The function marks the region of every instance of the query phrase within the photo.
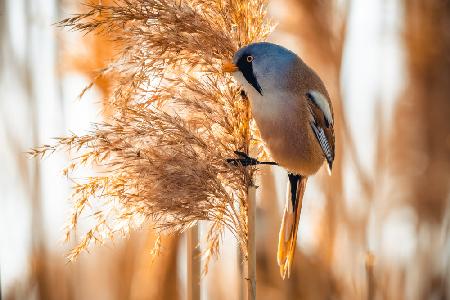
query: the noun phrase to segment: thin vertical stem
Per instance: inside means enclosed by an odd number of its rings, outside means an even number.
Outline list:
[[[366,255],[366,260],[365,264],[367,280],[367,299],[369,300],[373,300],[375,296],[375,285],[374,268],[374,264],[375,258],[373,254],[369,252]]]
[[[256,186],[252,185],[248,188],[248,249],[247,272],[247,300],[256,300],[256,228],[255,224],[256,212]]]
[[[245,284],[243,280],[244,276],[244,268],[243,263],[244,259],[242,251],[242,249],[238,244],[237,248],[238,254],[237,252],[238,268],[238,299],[240,300],[244,300],[245,298]]]
[[[200,277],[201,267],[199,243],[199,232],[198,225],[194,225],[188,232],[187,237],[187,300],[200,300],[201,296],[200,282],[201,276]]]

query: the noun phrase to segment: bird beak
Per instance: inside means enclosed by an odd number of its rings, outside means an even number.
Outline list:
[[[222,66],[222,71],[225,73],[232,73],[238,71],[238,67],[236,65],[229,61],[225,62]]]

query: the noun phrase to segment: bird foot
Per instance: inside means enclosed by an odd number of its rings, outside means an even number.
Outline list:
[[[242,166],[247,167],[245,166],[264,165],[279,165],[275,162],[261,162],[256,159],[249,156],[245,153],[240,151],[234,151],[235,154],[241,158],[231,159],[227,159],[226,161],[232,165],[237,166],[241,165]]]

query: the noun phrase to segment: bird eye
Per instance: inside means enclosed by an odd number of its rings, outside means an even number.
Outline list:
[[[247,62],[251,63],[253,60],[254,59],[253,56],[249,55],[246,57]]]

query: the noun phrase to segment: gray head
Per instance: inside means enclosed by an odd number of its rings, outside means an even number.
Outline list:
[[[235,53],[233,60],[233,64],[229,64],[224,67],[224,71],[233,72],[234,77],[242,84],[247,93],[251,93],[256,92],[262,95],[269,92],[274,93],[280,90],[285,90],[289,80],[293,76],[295,71],[302,62],[296,54],[289,50],[281,46],[275,44],[263,42],[251,44],[242,48]]]

